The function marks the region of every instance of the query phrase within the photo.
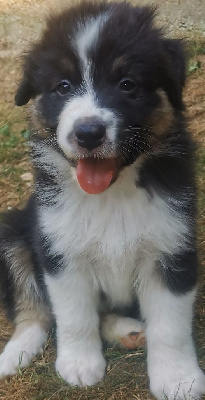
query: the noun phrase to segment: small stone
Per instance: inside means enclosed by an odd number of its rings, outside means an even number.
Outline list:
[[[20,176],[22,180],[28,182],[32,182],[33,180],[33,176],[30,172],[26,172],[28,173],[25,173]]]

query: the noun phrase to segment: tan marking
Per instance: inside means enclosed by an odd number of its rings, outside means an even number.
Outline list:
[[[64,67],[66,71],[73,73],[75,71],[75,67],[72,63],[68,58],[65,57],[61,59],[60,62],[63,67],[63,69]]]
[[[166,134],[169,130],[174,119],[174,112],[172,107],[165,92],[163,90],[159,89],[157,92],[159,95],[161,99],[161,103],[157,109],[153,112],[149,120],[148,125],[152,128],[154,133],[159,136],[161,136],[166,135]]]
[[[24,244],[19,243],[14,246],[7,249],[6,254],[6,258],[10,266],[10,271],[12,272],[14,281],[18,284],[16,288],[17,292],[23,287],[25,288],[25,285],[32,276],[34,280],[33,273],[32,262],[30,253],[26,246],[24,246]]]
[[[51,318],[50,313],[48,306],[44,303],[41,297],[41,294],[37,285],[33,270],[31,255],[28,249],[24,245],[20,246],[20,244],[10,248],[7,252],[6,257],[10,265],[10,270],[13,276],[14,282],[14,288],[15,310],[16,316],[14,322],[19,327],[20,331],[24,329],[26,325],[27,326],[33,323],[37,322],[47,331],[50,325]]]
[[[14,324],[15,322],[16,329],[13,335],[13,338],[18,337],[25,329],[25,328],[30,326],[33,324],[38,323],[42,327],[45,332],[48,332],[52,325],[52,320],[50,315],[50,311],[48,309],[41,307],[36,304],[35,305],[35,306],[28,311],[29,310],[23,310],[19,312],[15,319]]]
[[[127,64],[127,59],[126,61],[125,57],[121,56],[122,57],[118,57],[117,60],[116,58],[112,66],[112,71],[115,72],[116,70],[126,66]]]
[[[38,104],[42,96],[40,95],[38,95],[29,107],[28,110],[28,118],[30,122],[31,128],[34,132],[34,134],[38,135],[38,137],[42,139],[46,139],[50,136],[50,132],[46,130],[46,122],[42,117],[38,107]]]

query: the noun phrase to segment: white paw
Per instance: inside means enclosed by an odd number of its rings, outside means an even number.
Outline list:
[[[162,374],[157,378],[155,374],[155,380],[151,379],[150,385],[150,389],[157,399],[162,400],[196,400],[200,399],[205,392],[205,376],[199,368],[194,372],[186,377],[185,373],[180,377],[178,376],[177,371],[173,371],[170,375],[166,373],[166,379],[163,380]]]
[[[7,376],[17,374],[18,370],[25,367],[29,365],[32,358],[37,354],[42,352],[42,347],[46,339],[46,334],[38,324],[27,327],[19,334],[15,334],[13,338],[8,342],[3,352],[0,356],[0,378]]]
[[[94,354],[94,353],[89,354],[77,355],[71,357],[69,354],[64,353],[63,355],[59,356],[56,361],[56,370],[63,379],[67,382],[72,385],[76,385],[81,387],[94,385],[102,380],[104,376],[106,364],[103,356],[99,353]]]
[[[0,356],[0,378],[3,378],[4,376],[13,375],[17,373],[19,368],[27,367],[26,366],[30,364],[31,357],[30,355],[23,351],[18,347],[16,347],[15,348],[15,343],[13,343],[14,346],[10,346],[8,350],[8,347]]]
[[[101,332],[104,339],[111,343],[118,343],[124,347],[128,349],[134,349],[145,345],[144,331],[144,327],[143,323],[135,319],[115,314],[107,314],[102,317],[101,323]]]

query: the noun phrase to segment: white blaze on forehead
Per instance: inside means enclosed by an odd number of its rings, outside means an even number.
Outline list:
[[[106,12],[96,17],[88,17],[85,22],[81,21],[77,26],[71,42],[76,56],[80,59],[82,78],[82,85],[66,104],[59,117],[59,122],[57,132],[57,138],[59,146],[67,156],[72,157],[73,153],[77,150],[75,142],[73,139],[73,128],[76,121],[89,117],[100,120],[106,126],[106,133],[108,140],[113,142],[115,138],[117,129],[118,118],[114,112],[106,108],[100,107],[93,87],[92,70],[92,61],[89,57],[89,53],[91,49],[95,49],[102,29],[109,16]]]
[[[75,36],[72,42],[74,47],[77,51],[78,55],[83,63],[87,63],[88,59],[88,53],[90,49],[95,47],[97,43],[99,36],[100,31],[107,20],[108,18],[108,13],[104,13],[95,18],[94,17],[90,17],[84,22],[86,23],[79,23],[76,32]]]
[[[81,62],[81,65],[84,82],[87,86],[87,90],[92,90],[91,64],[91,61],[89,57],[89,51],[93,48],[95,48],[98,40],[100,32],[103,26],[108,18],[108,13],[104,13],[95,18],[89,16],[85,22],[80,22],[77,27],[74,38],[72,39],[72,43],[74,50],[76,54],[79,58]]]

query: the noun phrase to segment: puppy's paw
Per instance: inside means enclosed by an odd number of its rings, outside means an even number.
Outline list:
[[[30,364],[31,360],[36,354],[41,353],[43,351],[42,347],[39,347],[38,350],[33,348],[32,343],[29,349],[28,345],[25,351],[24,346],[20,346],[20,344],[19,343],[11,342],[13,343],[9,343],[9,347],[6,347],[4,351],[0,356],[0,378],[3,378],[5,376],[13,375],[17,373],[19,369],[26,367]]]
[[[136,349],[140,347],[144,347],[145,345],[144,326],[142,322],[135,319],[115,314],[105,314],[101,319],[101,331],[103,338],[107,341],[111,343],[117,343],[119,344],[127,349]]]
[[[13,350],[10,346],[10,349],[6,349],[0,356],[0,378],[7,376],[13,375],[17,373],[19,369],[23,368],[29,365],[29,364],[31,360],[32,356],[19,348],[13,348]]]
[[[63,379],[67,382],[72,385],[76,385],[81,387],[94,385],[99,382],[102,381],[105,373],[105,369],[106,365],[105,361],[102,355],[98,353],[96,354],[89,354],[85,353],[80,355],[78,354],[75,356],[64,353],[64,354],[57,357],[56,364],[56,370]]]
[[[43,345],[46,340],[46,334],[42,328],[36,324],[37,325],[32,325],[22,330],[20,334],[16,333],[12,339],[8,342],[3,352],[0,356],[0,378],[7,376],[17,374],[18,370],[25,367],[29,365],[33,357],[39,353],[42,353],[43,349]]]
[[[177,371],[174,371],[169,374],[167,374],[166,379],[164,376],[164,381],[162,374],[157,377],[155,375],[155,380],[151,379],[150,385],[150,389],[157,399],[160,400],[195,400],[201,399],[201,397],[205,392],[205,376],[202,371],[198,368],[196,371],[189,375],[185,375],[186,371],[186,366],[183,374],[182,369],[177,375]]]
[[[142,332],[140,333],[136,332],[132,332],[127,335],[128,336],[120,337],[119,339],[119,343],[124,347],[129,350],[132,350],[137,349],[141,347],[145,347],[145,342],[146,344],[144,333]]]

